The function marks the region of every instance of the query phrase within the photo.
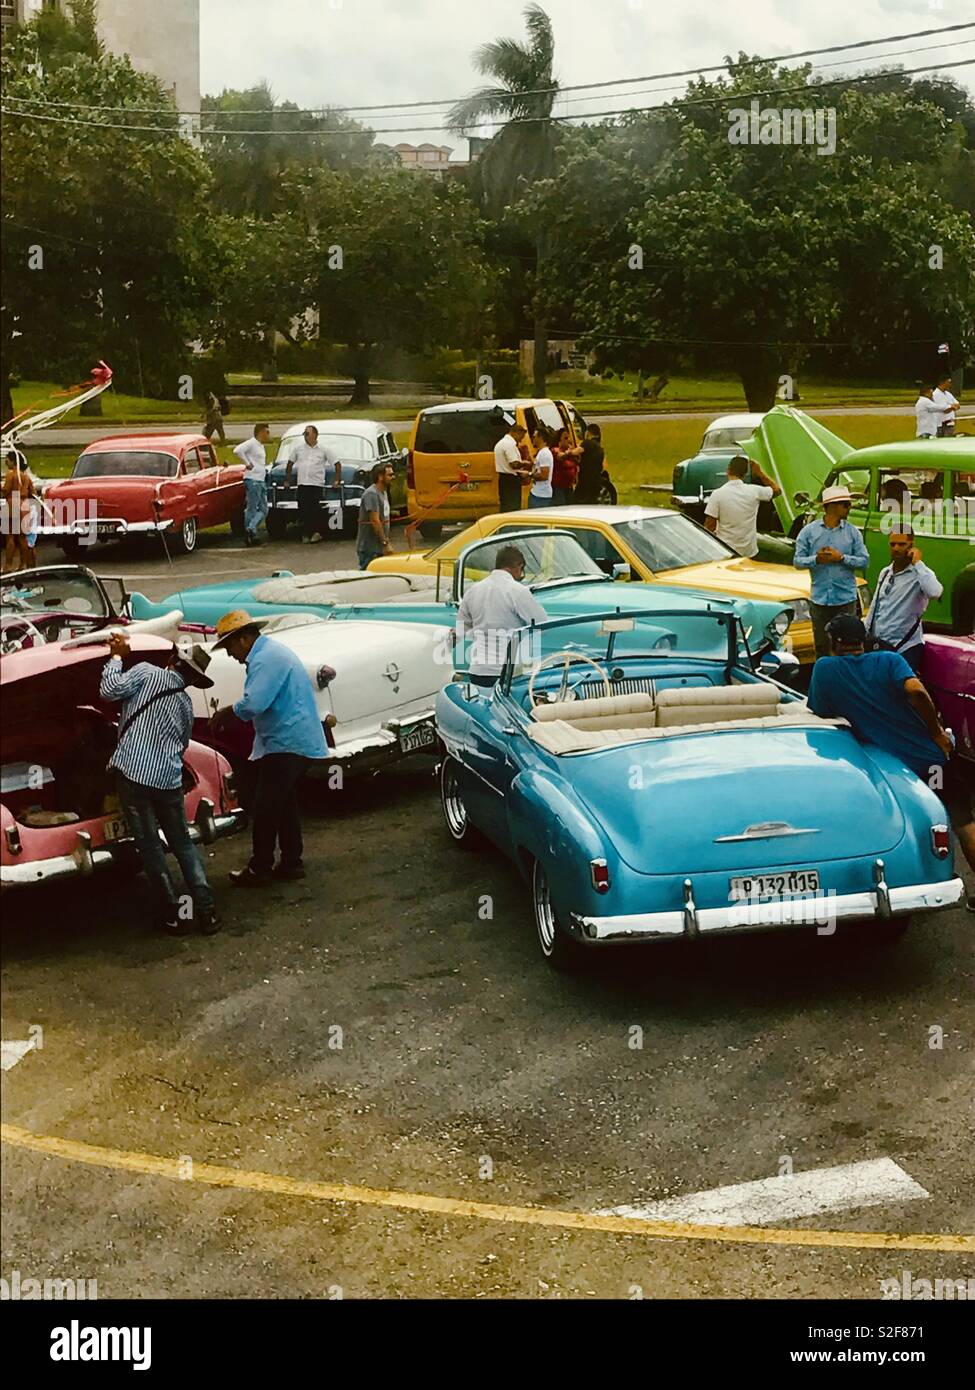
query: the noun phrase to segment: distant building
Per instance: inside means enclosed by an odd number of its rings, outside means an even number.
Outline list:
[[[97,21],[99,37],[107,50],[116,55],[128,55],[135,70],[154,74],[174,97],[178,109],[195,113],[200,111],[200,0],[97,0]],[[0,0],[0,17],[5,31],[12,25],[28,21],[42,10],[66,9],[65,0]]]
[[[451,175],[467,166],[467,161],[452,161],[450,157],[453,151],[452,147],[442,146],[426,143],[417,146],[402,142],[394,146],[390,146],[377,143],[373,148],[384,152],[398,160],[405,168],[418,172],[442,176]]]

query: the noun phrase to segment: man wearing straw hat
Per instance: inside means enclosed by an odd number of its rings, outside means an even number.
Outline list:
[[[260,887],[279,879],[291,880],[304,878],[302,833],[297,798],[297,786],[312,761],[327,758],[328,748],[311,681],[298,655],[260,632],[266,620],[254,618],[242,609],[225,614],[217,624],[214,650],[222,648],[247,669],[243,696],[235,705],[215,711],[212,722],[215,728],[232,713],[245,722],[253,722],[255,734],[251,758],[257,765],[252,810],[252,856],[248,865],[229,874],[235,886]],[[274,863],[276,844],[280,850],[279,863]]]
[[[100,694],[105,701],[121,701],[122,708],[116,748],[108,765],[117,774],[119,799],[143,869],[155,897],[155,916],[164,930],[174,935],[184,935],[191,927],[183,918],[159,835],[160,829],[179,864],[192,901],[193,915],[205,935],[219,930],[212,895],[201,856],[192,841],[186,819],[183,786],[183,759],[192,731],[192,706],[186,687],[192,685],[207,689],[214,683],[205,673],[210,658],[199,646],[184,654],[174,645],[165,667],[142,661],[123,671],[122,657],[131,651],[126,633],[116,630],[107,638],[111,655],[101,675]]]

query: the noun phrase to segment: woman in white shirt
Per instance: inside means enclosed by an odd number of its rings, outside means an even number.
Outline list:
[[[550,444],[550,436],[548,431],[539,424],[533,439],[536,451],[532,473],[532,482],[528,502],[529,508],[548,507],[553,505],[553,488],[552,477],[554,465],[554,459]]]

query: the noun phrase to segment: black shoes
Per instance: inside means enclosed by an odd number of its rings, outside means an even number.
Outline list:
[[[241,869],[230,871],[229,878],[233,885],[241,888],[258,888],[268,886],[272,881],[271,875],[257,874],[249,865]]]
[[[307,873],[301,864],[289,867],[279,864],[272,869],[272,874],[274,878],[287,881],[295,881],[304,879]]]
[[[200,920],[200,928],[201,934],[208,936],[216,934],[220,929],[220,924],[219,919],[215,911],[212,910],[201,915]]]

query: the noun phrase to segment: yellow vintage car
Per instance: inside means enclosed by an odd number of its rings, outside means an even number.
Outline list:
[[[809,608],[810,574],[789,566],[745,559],[689,518],[671,509],[618,506],[570,506],[531,509],[485,516],[433,549],[381,557],[371,562],[368,570],[432,574],[451,572],[455,557],[471,542],[501,532],[546,526],[570,530],[600,569],[619,578],[775,602],[792,607],[796,616],[789,633],[789,646],[802,665],[814,661],[814,647]],[[861,605],[865,612],[868,600],[866,586],[861,584]]]

